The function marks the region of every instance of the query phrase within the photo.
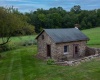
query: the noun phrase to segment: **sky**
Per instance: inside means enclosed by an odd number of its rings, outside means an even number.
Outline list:
[[[71,11],[69,10],[75,5],[80,5],[82,10],[91,10],[100,8],[100,0],[0,0],[0,6],[6,7],[10,7],[13,6],[15,8],[19,8],[17,9],[21,12],[26,12],[35,11],[39,8],[47,9],[55,7],[61,7],[67,11]]]

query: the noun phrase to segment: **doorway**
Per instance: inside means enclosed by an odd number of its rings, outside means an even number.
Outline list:
[[[78,58],[79,56],[79,46],[80,45],[76,44],[74,46],[74,52],[73,56],[74,58]]]
[[[51,45],[47,45],[47,57],[51,57]]]

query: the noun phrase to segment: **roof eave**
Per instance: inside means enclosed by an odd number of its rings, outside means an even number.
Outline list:
[[[85,40],[78,40],[72,41],[60,42],[56,42],[56,44],[64,43],[68,43],[80,41],[89,41],[91,39],[87,39]]]
[[[35,39],[39,39],[38,38],[44,31],[43,29],[38,35],[38,37],[37,35]]]

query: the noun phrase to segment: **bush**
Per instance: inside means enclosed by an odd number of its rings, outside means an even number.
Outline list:
[[[55,63],[53,59],[48,59],[47,62],[48,65],[51,65]]]
[[[94,48],[86,47],[85,57],[86,56],[94,55],[96,52],[96,50]]]
[[[16,45],[14,43],[8,44],[10,43],[0,46],[0,52],[2,52],[12,50],[16,48]]]
[[[37,44],[36,40],[31,40],[23,42],[22,46],[23,45],[24,46],[35,45]]]
[[[9,48],[7,44],[0,46],[0,52],[7,51],[9,50]]]
[[[12,42],[13,43],[9,43],[8,45],[8,49],[11,50],[18,48],[18,45],[17,44]]]

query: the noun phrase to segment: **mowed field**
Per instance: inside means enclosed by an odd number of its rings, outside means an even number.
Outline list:
[[[100,80],[100,59],[95,59],[91,61],[87,62],[85,62],[77,66],[63,66],[53,65],[49,65],[44,61],[38,59],[34,57],[37,53],[37,45],[33,45],[31,46],[26,46],[18,48],[18,49],[5,52],[0,53],[2,56],[2,58],[0,58],[0,80]],[[100,47],[100,28],[96,28],[92,29],[84,30],[83,33],[85,33],[91,39],[88,43],[87,42],[88,46],[96,47]],[[20,37],[23,39],[17,38],[19,37],[14,37],[11,39],[11,43],[15,42],[14,43],[16,44],[22,42],[26,39],[26,40],[33,39],[37,36],[36,35],[34,36],[28,36]],[[91,34],[89,33],[93,33],[93,35]],[[98,32],[98,36],[96,35]],[[23,38],[26,37],[25,39]]]
[[[37,35],[30,35],[28,36],[24,36],[12,37],[10,39],[9,44],[14,44],[18,45],[19,44],[27,41],[34,40]],[[2,41],[0,37],[0,43]],[[5,37],[4,39],[6,40]]]
[[[91,39],[87,42],[88,46],[95,47],[100,47],[100,27],[96,27],[98,28],[94,28],[81,31]]]

